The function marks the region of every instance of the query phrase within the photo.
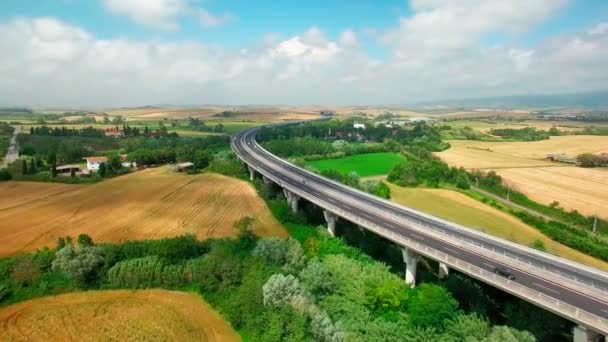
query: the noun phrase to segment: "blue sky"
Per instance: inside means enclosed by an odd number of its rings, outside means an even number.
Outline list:
[[[63,68],[74,69],[74,65],[80,65],[84,74],[99,73],[100,66],[88,60],[92,48],[105,44],[116,50],[96,51],[98,60],[129,53],[150,61],[149,67],[159,76],[162,68],[191,68],[199,71],[207,83],[194,78],[181,80],[205,93],[208,86],[215,90],[203,101],[227,100],[226,92],[238,92],[229,81],[240,80],[242,91],[249,91],[251,77],[262,77],[282,91],[289,102],[345,102],[361,101],[382,103],[406,101],[408,97],[434,98],[475,95],[511,95],[523,90],[517,85],[530,80],[525,92],[537,92],[597,88],[603,80],[603,73],[590,73],[603,57],[604,31],[608,32],[608,0],[516,0],[500,2],[480,0],[402,0],[305,1],[267,0],[249,1],[187,0],[4,0],[0,2],[0,23],[5,34],[37,34],[41,37],[24,37],[20,46],[6,46],[31,54],[31,44],[44,41],[48,54],[32,59],[30,69],[40,70],[31,77],[49,77]],[[530,82],[546,64],[547,57],[558,70],[574,62],[573,70],[580,70],[580,74],[563,75],[553,87]],[[133,69],[108,62],[115,77],[134,77],[141,65]],[[555,46],[568,46],[569,42],[581,50],[578,58],[566,49],[555,58]],[[334,89],[319,90],[315,85],[322,80],[340,80]],[[165,60],[156,55],[158,51],[184,56],[183,61]],[[414,78],[419,86],[423,81],[427,90],[412,86],[397,90]],[[372,88],[356,87],[357,81],[379,85]],[[9,89],[15,96],[20,88],[28,85],[18,83]],[[260,96],[243,96],[239,101],[253,101]],[[263,102],[281,100],[272,96],[263,96]],[[166,101],[187,99],[177,95],[167,97]],[[194,62],[194,58],[209,60],[206,64]],[[169,81],[178,82],[176,77],[162,75]],[[144,77],[140,75],[128,82],[134,83]],[[328,95],[328,90],[335,90],[335,99]],[[138,94],[136,101],[145,101],[146,97]],[[79,37],[77,32],[85,32],[86,38]],[[44,32],[58,32],[51,37]],[[492,70],[492,77],[487,77],[488,70]],[[294,87],[292,78],[299,80]],[[453,77],[446,81],[446,73]]]

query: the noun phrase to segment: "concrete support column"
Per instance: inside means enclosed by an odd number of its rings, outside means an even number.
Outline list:
[[[585,327],[578,325],[580,326],[575,326],[573,329],[573,341],[576,342],[595,342],[602,341],[602,337],[603,337],[601,334],[594,331]]]
[[[333,236],[335,236],[335,229],[336,221],[338,220],[338,216],[332,212],[331,212],[327,210],[323,210],[323,214],[325,219],[326,220],[329,233]]]
[[[262,176],[263,178],[262,177],[264,184],[270,184],[272,181],[268,178],[264,176]]]
[[[283,189],[283,191],[287,200],[287,201],[290,205],[294,213],[298,211],[298,204],[300,197],[298,195],[291,192],[286,189]]]
[[[403,260],[406,265],[405,280],[406,284],[413,288],[416,282],[416,274],[417,264],[420,258],[420,256],[415,252],[404,247],[402,247],[402,252]]]
[[[249,173],[250,177],[250,180],[253,181],[255,180],[255,171],[252,167],[248,166]]]
[[[449,274],[449,269],[447,265],[443,263],[440,262],[439,264],[438,277],[439,279],[443,279],[447,277]]]

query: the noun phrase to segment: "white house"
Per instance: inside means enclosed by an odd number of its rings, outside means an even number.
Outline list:
[[[102,163],[107,163],[108,159],[107,157],[86,157],[88,158],[84,158],[87,162],[87,168],[89,172],[96,172],[98,171],[101,164]]]
[[[365,124],[357,122],[358,121],[355,121],[353,127],[357,129],[365,129]]]

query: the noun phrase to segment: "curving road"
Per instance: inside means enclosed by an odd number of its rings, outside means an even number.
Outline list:
[[[603,334],[608,334],[608,275],[604,272],[475,231],[467,228],[372,196],[332,181],[291,164],[273,155],[259,146],[255,140],[255,135],[259,128],[253,128],[239,133],[233,137],[232,148],[241,160],[254,170],[288,190],[342,217],[412,250],[517,296]],[[511,280],[497,276],[492,272],[497,265],[511,269],[516,278]]]

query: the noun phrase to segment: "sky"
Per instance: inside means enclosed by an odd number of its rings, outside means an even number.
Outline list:
[[[514,95],[568,93],[608,89],[608,1],[604,0],[324,0],[291,1],[283,0],[1,0],[0,5],[0,105],[39,106],[131,106],[164,104],[185,105],[219,104],[352,105],[392,105],[451,99]]]

